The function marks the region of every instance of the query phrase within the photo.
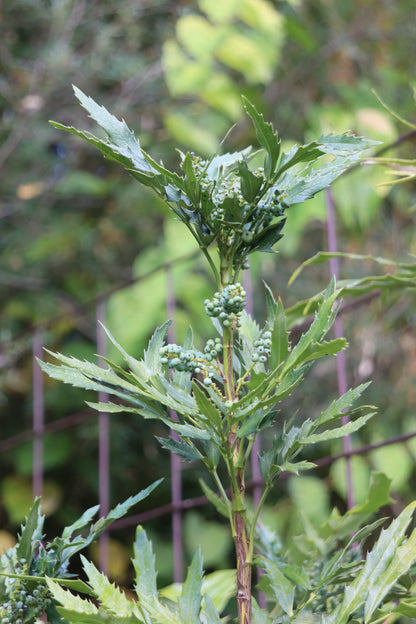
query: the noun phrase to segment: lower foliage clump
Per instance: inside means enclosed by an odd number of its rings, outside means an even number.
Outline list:
[[[262,610],[253,598],[252,620],[254,624],[377,624],[389,616],[388,623],[416,617],[416,529],[407,536],[416,504],[411,504],[392,522],[380,531],[385,519],[371,520],[378,508],[389,502],[389,481],[382,473],[376,473],[365,501],[341,516],[335,511],[325,523],[316,528],[308,527],[288,545],[283,545],[276,534],[261,524],[257,527],[255,564],[264,571],[258,587],[265,597],[268,607]],[[134,596],[117,587],[89,561],[81,555],[86,582],[71,578],[67,571],[68,558],[89,543],[92,535],[97,536],[97,525],[90,526],[87,538],[73,537],[73,532],[87,526],[86,517],[65,530],[62,536],[41,547],[43,537],[39,532],[43,520],[39,513],[39,501],[36,502],[19,537],[18,545],[4,554],[1,560],[2,571],[0,617],[1,624],[34,624],[43,612],[47,613],[50,624],[100,624],[106,622],[114,624],[220,624],[227,611],[232,612],[235,578],[235,570],[222,570],[204,576],[201,553],[197,550],[189,567],[184,583],[158,589],[155,559],[151,543],[142,527],[137,528],[133,550]],[[367,553],[365,541],[379,531],[379,538]],[[27,559],[19,556],[24,547],[29,554]]]

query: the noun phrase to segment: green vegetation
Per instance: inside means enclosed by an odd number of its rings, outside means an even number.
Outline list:
[[[380,414],[354,435],[354,446],[373,444],[415,431],[413,379],[415,348],[413,327],[414,267],[408,256],[415,253],[413,166],[414,104],[411,89],[412,3],[344,2],[272,2],[264,0],[213,3],[127,2],[122,8],[114,1],[80,3],[19,0],[1,8],[3,78],[1,84],[2,127],[0,153],[2,201],[0,206],[1,248],[0,404],[3,441],[31,430],[31,328],[39,324],[47,347],[68,357],[91,360],[95,352],[95,297],[133,279],[143,278],[108,297],[105,324],[129,354],[142,353],[155,326],[164,324],[167,278],[158,268],[170,263],[177,303],[176,334],[162,364],[174,375],[185,375],[206,359],[204,388],[215,391],[220,372],[207,358],[219,343],[212,336],[212,321],[239,320],[244,333],[246,317],[223,296],[223,288],[240,282],[247,255],[250,263],[259,333],[253,340],[251,358],[255,366],[272,366],[262,278],[283,306],[291,344],[306,327],[309,313],[316,312],[328,280],[326,262],[335,255],[315,252],[326,248],[324,192],[289,208],[280,195],[273,206],[264,184],[278,155],[270,151],[268,164],[243,150],[249,144],[278,149],[270,132],[256,138],[255,111],[262,111],[282,135],[281,153],[349,128],[388,147],[401,136],[400,143],[377,160],[407,182],[392,188],[384,184],[392,179],[383,167],[367,166],[348,170],[331,188],[337,212],[340,275],[336,291],[343,296],[342,309],[354,306],[354,314],[343,314],[350,386],[373,382],[366,391],[366,401],[377,406]],[[217,196],[200,223],[190,218],[186,232],[165,206],[162,196],[132,182],[109,160],[105,161],[86,143],[62,134],[47,123],[49,117],[73,127],[86,127],[72,97],[70,83],[78,85],[135,129],[154,169],[162,162],[167,173],[184,179],[189,162],[197,178],[214,151],[244,154],[224,173],[234,198],[222,213]],[[47,433],[44,446],[45,475],[43,509],[49,520],[48,535],[58,535],[97,499],[96,420],[87,417],[73,429]],[[324,524],[333,508],[346,511],[345,458],[315,473],[280,481],[272,490],[262,516],[283,542],[277,558],[285,554],[285,547],[307,531],[316,560],[326,534]],[[168,456],[154,440],[164,435],[160,421],[142,421],[133,414],[112,417],[112,496],[114,505],[168,471]],[[384,500],[383,515],[397,516],[414,497],[415,438],[352,459],[357,507],[365,501],[373,470],[384,470],[392,482],[391,502]],[[32,443],[28,439],[14,447],[0,442],[0,540],[8,545],[31,504]],[[325,410],[336,394],[336,379],[323,357],[303,383],[304,392],[285,399],[284,418],[293,414],[296,426]],[[52,424],[85,408],[82,394],[53,381],[46,382],[47,422]],[[221,523],[205,508],[197,518],[224,549],[214,555],[208,543],[203,544],[204,562],[212,553],[212,570],[232,566],[232,547]],[[162,521],[146,529],[154,542],[161,586],[171,582],[171,546],[163,532]],[[127,563],[132,534],[113,532],[123,585],[133,581]],[[195,477],[202,477],[202,471],[194,463],[183,471],[185,497],[199,495]],[[309,462],[341,452],[340,442],[334,439],[311,448]],[[195,521],[184,516],[188,564],[195,553]],[[239,213],[241,198],[249,205],[261,188],[262,214]],[[170,500],[166,482],[145,504],[153,507]],[[108,356],[116,367],[123,365],[123,354],[111,343]],[[240,239],[227,246],[237,210]],[[211,245],[215,239],[222,245],[223,268]],[[252,253],[277,243],[278,255]],[[196,258],[195,239],[205,244],[205,257]],[[212,180],[200,177],[201,191],[211,193]],[[198,339],[187,347],[189,323]],[[186,214],[186,206],[171,202],[171,208]],[[216,271],[207,279],[208,255]],[[223,146],[219,147],[231,123],[236,123]],[[372,303],[359,306],[360,298],[370,295]],[[181,159],[191,149],[201,157]],[[295,270],[298,277],[287,289],[288,280]],[[274,589],[263,588],[270,601]],[[384,108],[373,90],[396,116]],[[204,300],[209,316],[201,313]],[[279,423],[272,434],[281,436]],[[335,538],[330,548],[340,548]]]

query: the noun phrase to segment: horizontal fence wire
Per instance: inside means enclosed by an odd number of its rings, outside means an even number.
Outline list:
[[[315,465],[304,471],[310,472],[322,467],[330,465],[340,459],[350,457],[367,454],[386,446],[399,443],[403,443],[415,437],[416,437],[416,431],[390,438],[378,443],[364,445],[353,449],[336,454],[324,457],[313,462]],[[135,515],[126,517],[116,521],[112,525],[112,529],[119,529],[142,523],[171,514],[174,509],[173,503],[169,503]],[[201,496],[182,500],[179,505],[180,510],[186,510],[202,506],[211,502],[206,496]],[[245,484],[248,491],[264,483],[262,479],[252,479]],[[280,476],[278,482],[293,476],[293,473],[287,472],[283,472]]]
[[[0,340],[0,349],[3,349],[10,345],[14,344],[23,339],[28,338],[32,339],[36,332],[50,329],[61,321],[73,315],[83,315],[90,309],[95,309],[100,303],[104,302],[116,293],[148,279],[159,272],[166,270],[166,263],[164,262],[138,276],[124,281],[92,297],[86,301],[81,303],[70,302],[71,310],[59,313],[43,321],[33,324],[20,332],[6,339]],[[178,264],[192,260],[199,257],[199,250],[176,258],[169,262],[172,267]],[[4,368],[7,363],[0,366]]]

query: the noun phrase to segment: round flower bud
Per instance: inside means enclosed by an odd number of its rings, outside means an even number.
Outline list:
[[[241,235],[242,240],[247,243],[252,242],[254,236],[253,232],[249,231],[243,231]]]

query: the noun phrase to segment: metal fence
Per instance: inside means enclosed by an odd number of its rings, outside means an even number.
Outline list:
[[[109,511],[110,491],[110,438],[108,414],[85,411],[70,415],[49,423],[45,421],[44,378],[35,358],[43,358],[43,332],[57,323],[60,317],[55,317],[35,327],[30,331],[33,360],[33,415],[31,428],[7,439],[0,440],[0,453],[15,448],[31,439],[33,446],[33,497],[42,495],[44,468],[43,439],[45,434],[66,430],[77,427],[89,420],[98,418],[98,484],[100,511],[103,515]],[[167,514],[172,517],[172,537],[174,556],[174,566],[173,575],[175,583],[182,581],[183,567],[182,524],[183,514],[186,510],[203,505],[208,502],[205,496],[184,500],[182,489],[181,460],[172,454],[170,470],[171,484],[171,501],[163,506],[121,519],[113,523],[111,530],[116,531],[125,527],[144,523]],[[123,283],[82,306],[77,310],[81,313],[93,305],[95,309],[96,323],[96,350],[98,355],[105,356],[107,348],[101,322],[105,324],[105,302],[115,292],[127,287],[157,271],[164,271],[166,275],[166,305],[168,317],[174,318],[175,299],[171,265],[163,264],[140,278]],[[406,441],[416,436],[416,431],[385,440],[377,444],[368,445],[353,449],[349,438],[345,439],[342,453],[322,458],[314,463],[319,467],[325,466],[344,456],[347,459],[348,506],[354,505],[354,494],[351,476],[351,467],[348,461],[353,455],[366,454],[381,447]],[[251,490],[255,499],[259,498],[261,490],[261,479],[257,461],[257,455],[260,449],[258,441],[253,453],[252,474],[248,486]],[[328,220],[328,249],[336,252],[335,213],[331,195],[327,194]],[[335,329],[337,335],[342,335],[342,315],[360,305],[364,305],[378,295],[375,293],[371,295],[341,307]],[[337,360],[337,372],[339,392],[344,393],[348,387],[344,355],[340,354]],[[108,534],[103,534],[100,543],[100,568],[104,571],[108,568]],[[252,309],[251,284],[248,276],[245,283],[248,311]],[[330,268],[331,273],[337,275],[338,267],[333,264]],[[99,402],[106,402],[107,397],[104,393],[99,396]],[[174,325],[168,340],[174,341]],[[189,257],[178,258],[177,262],[188,261]]]

